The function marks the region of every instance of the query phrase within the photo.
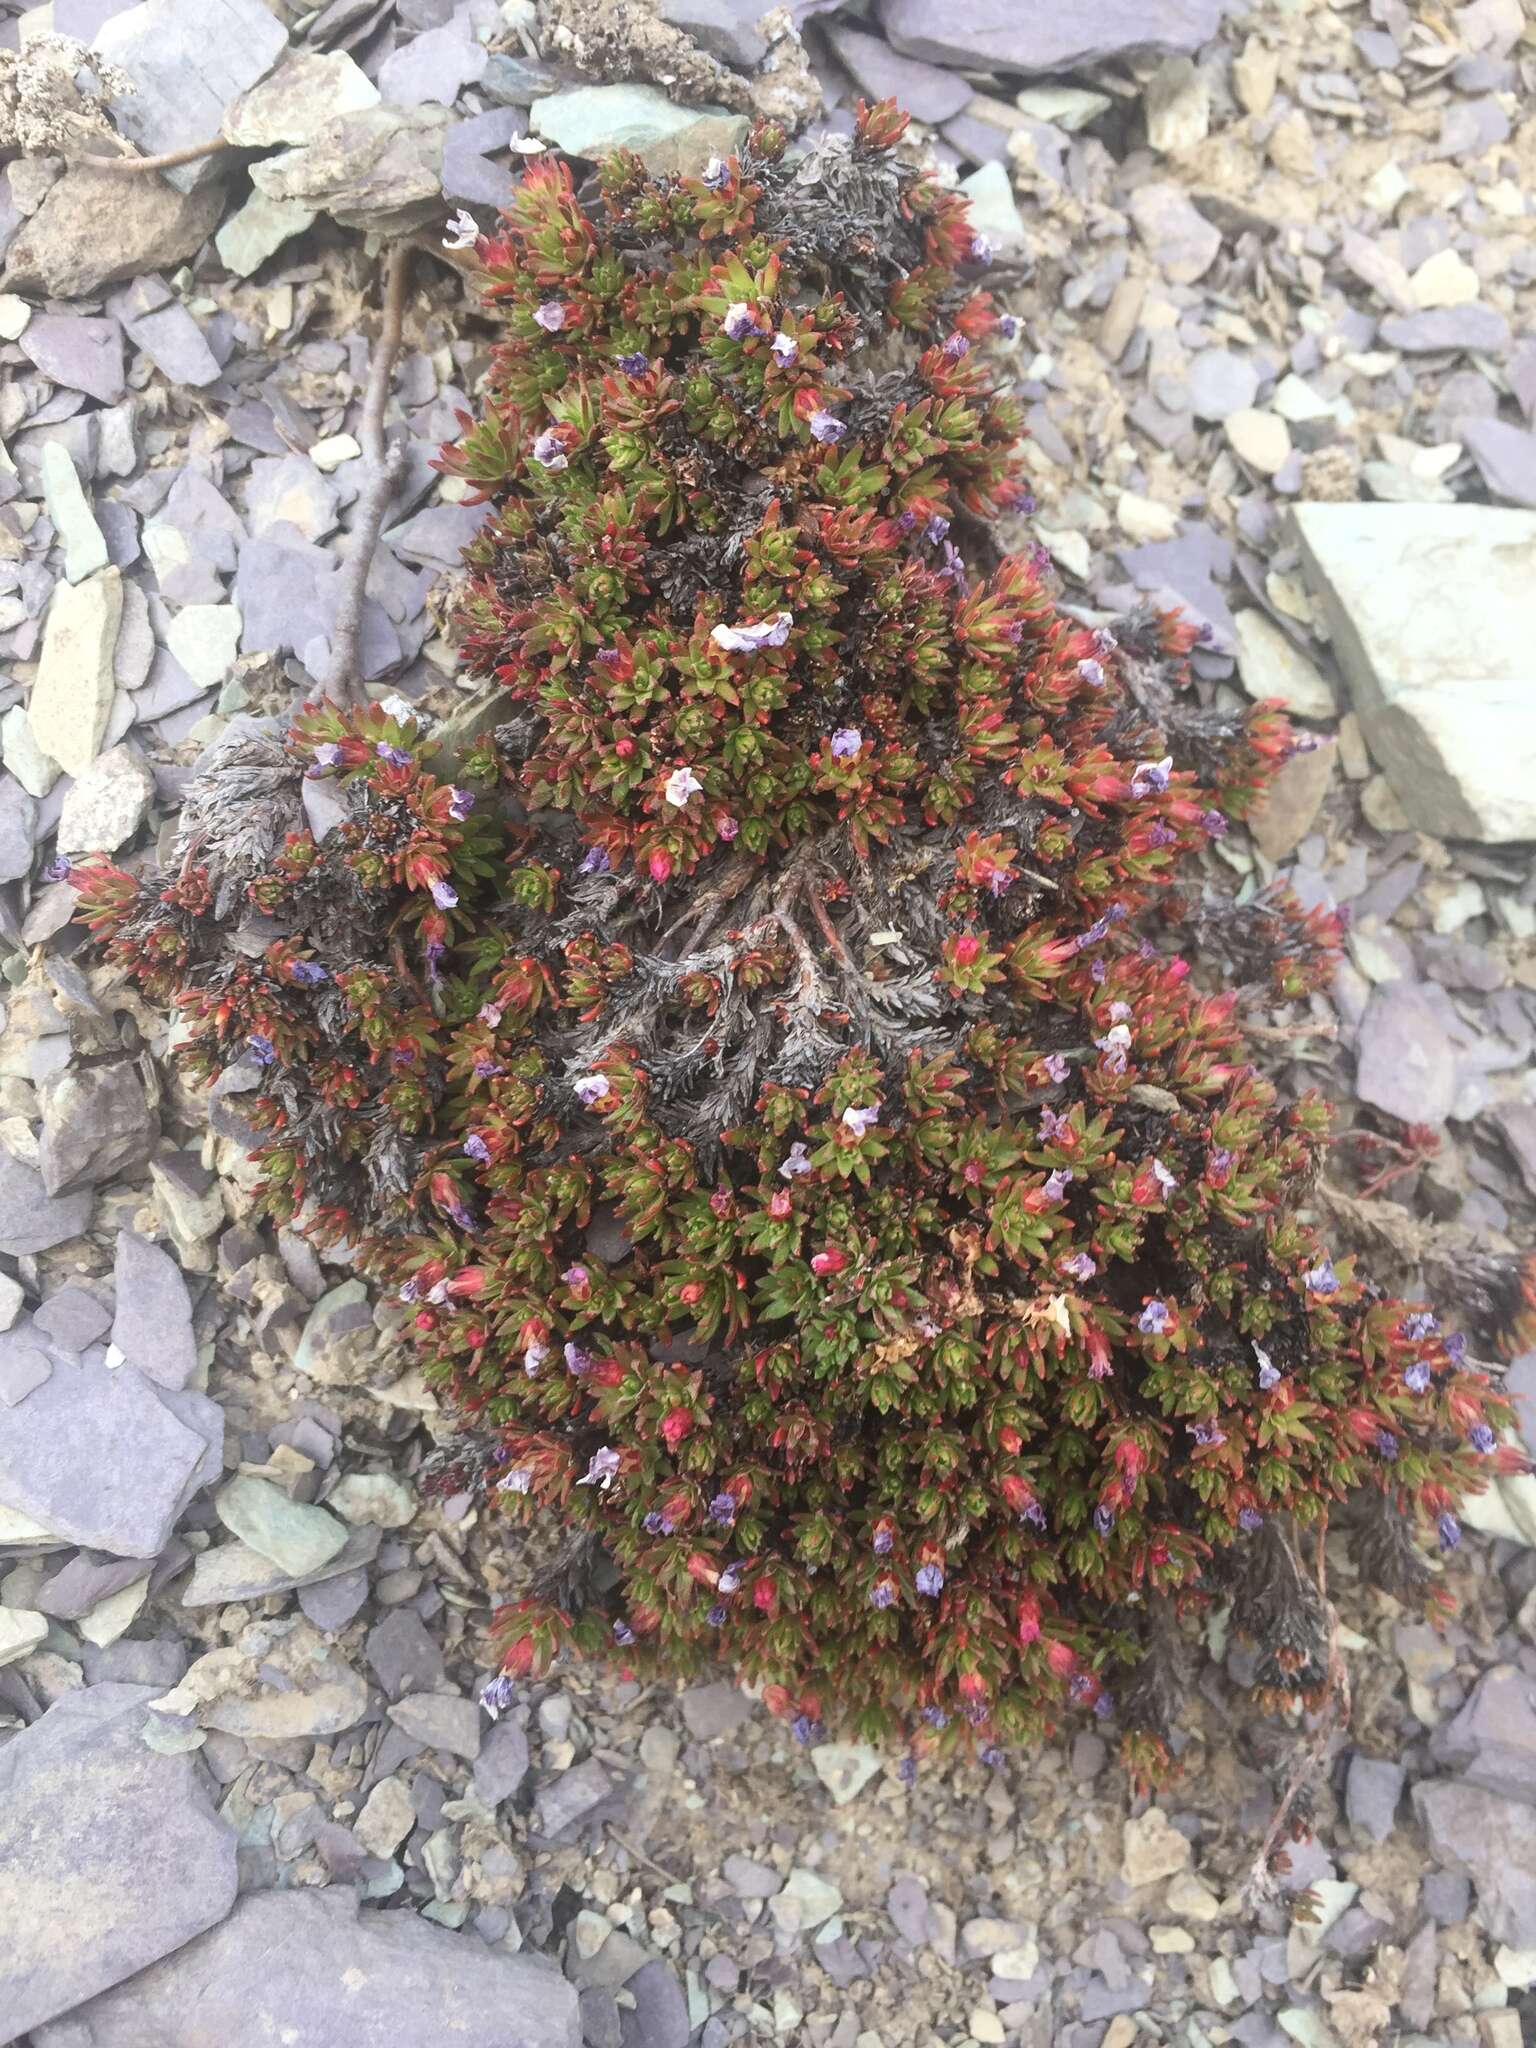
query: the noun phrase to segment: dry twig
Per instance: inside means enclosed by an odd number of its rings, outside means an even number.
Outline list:
[[[149,173],[160,172],[215,155],[232,146],[223,138],[218,136],[209,141],[150,156],[86,154],[77,160],[82,164],[95,169],[133,173]]]
[[[409,249],[402,241],[392,245],[385,260],[382,325],[373,352],[358,434],[367,477],[359,493],[349,552],[340,575],[341,593],[331,637],[330,655],[322,685],[325,694],[340,702],[360,702],[363,693],[358,668],[358,646],[367,579],[385,514],[403,464],[403,444],[386,445],[384,416],[394,364],[400,348],[410,266]]]

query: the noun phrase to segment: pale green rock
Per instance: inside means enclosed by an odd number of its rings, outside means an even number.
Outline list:
[[[819,1927],[840,1911],[844,1899],[838,1887],[804,1866],[795,1866],[780,1892],[768,1902],[769,1913],[782,1932],[790,1935]]]
[[[65,580],[75,585],[107,566],[109,558],[106,543],[67,449],[60,440],[50,440],[43,445],[40,468],[46,511],[64,550]]]
[[[38,799],[45,797],[59,778],[59,766],[39,748],[34,737],[26,707],[15,705],[0,718],[0,751],[6,768],[30,795]]]
[[[531,131],[569,154],[595,160],[622,146],[636,151],[653,174],[699,169],[711,154],[725,156],[738,148],[749,123],[714,104],[699,109],[678,106],[652,85],[616,84],[573,88],[535,101],[530,112]]]
[[[13,293],[0,293],[0,340],[13,341],[19,338],[31,320],[33,309],[25,300]]]
[[[48,1632],[48,1621],[44,1615],[34,1610],[20,1608],[0,1607],[0,1666],[4,1666],[25,1656],[43,1642]]]
[[[241,625],[240,612],[233,604],[192,604],[183,608],[169,623],[166,633],[167,648],[189,677],[204,689],[218,686],[226,680],[238,654]]]
[[[296,200],[275,198],[254,190],[246,203],[227,219],[215,235],[215,246],[222,262],[236,276],[249,277],[290,238],[307,230],[317,217],[316,210]]]
[[[108,726],[115,694],[114,655],[123,606],[121,574],[115,566],[104,568],[77,584],[62,583],[55,587],[46,617],[38,671],[28,707],[32,735],[38,747],[72,777],[82,774],[98,754]]]
[[[221,128],[225,139],[237,147],[267,148],[279,143],[302,144],[310,142],[335,116],[377,106],[380,92],[348,54],[293,49],[268,75],[226,107]]]
[[[294,1370],[325,1385],[356,1385],[366,1378],[376,1338],[366,1285],[359,1279],[350,1279],[329,1290],[316,1301],[308,1316],[293,1362]]]
[[[251,1474],[239,1474],[215,1497],[215,1510],[221,1523],[246,1545],[296,1577],[320,1570],[341,1551],[347,1540],[346,1527],[324,1509],[292,1501],[276,1486]]]
[[[999,252],[1017,248],[1025,240],[1025,226],[1017,206],[1008,170],[1002,162],[991,161],[960,182],[959,190],[970,200],[970,224],[973,232],[985,236]]]
[[[410,1488],[392,1475],[353,1473],[342,1477],[327,1498],[326,1506],[349,1524],[375,1524],[384,1528],[399,1528],[410,1522],[416,1511],[416,1499]]]
[[[811,1752],[811,1764],[837,1807],[849,1804],[882,1767],[879,1753],[869,1745],[860,1743],[831,1742],[817,1745]]]

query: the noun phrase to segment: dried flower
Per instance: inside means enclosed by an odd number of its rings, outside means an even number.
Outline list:
[[[442,246],[454,250],[461,250],[475,247],[479,238],[479,228],[472,215],[466,209],[460,209],[449,218],[447,235],[443,237]]]
[[[735,627],[718,623],[712,630],[711,637],[715,644],[728,652],[752,654],[766,647],[784,646],[793,622],[793,614],[783,610],[770,619]]]

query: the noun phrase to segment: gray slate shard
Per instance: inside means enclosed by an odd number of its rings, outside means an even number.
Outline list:
[[[634,1999],[634,2007],[620,2010],[620,2048],[687,2048],[691,2032],[687,2005],[673,1969],[659,1958],[649,1961],[626,1981],[625,1989]]]
[[[1486,1789],[1455,1780],[1420,1781],[1413,1789],[1413,1802],[1435,1858],[1470,1877],[1476,1889],[1476,1917],[1493,1940],[1521,1950],[1536,1947],[1536,1834],[1530,1808]]]
[[[1405,1122],[1442,1126],[1449,1116],[1456,1100],[1457,1068],[1455,1053],[1438,1009],[1423,989],[1409,981],[1387,983],[1373,992],[1359,1030],[1356,1089],[1360,1099]]]
[[[1456,430],[1478,465],[1489,491],[1513,504],[1536,509],[1536,433],[1493,418],[1461,419]]]
[[[1407,353],[1435,353],[1443,351],[1475,351],[1486,354],[1500,355],[1508,348],[1511,336],[1507,321],[1495,308],[1476,302],[1390,317],[1381,323],[1381,338],[1387,345]]]
[[[92,1205],[89,1190],[54,1198],[50,1196],[39,1173],[0,1148],[0,1252],[15,1256],[47,1250],[81,1234],[88,1226]]]
[[[486,1734],[473,1767],[473,1779],[476,1795],[492,1810],[519,1791],[526,1779],[529,1767],[529,1747],[526,1732],[514,1722],[502,1718]]]
[[[95,39],[94,49],[127,74],[135,90],[110,106],[116,126],[149,155],[198,144],[219,134],[225,107],[264,76],[287,46],[287,31],[261,0],[148,0],[105,23]],[[162,175],[184,193],[219,176],[226,167],[217,155],[172,168]]]
[[[8,773],[0,777],[0,882],[16,880],[28,874],[32,866],[38,804],[14,776]]]
[[[84,1288],[69,1285],[50,1297],[37,1310],[33,1319],[35,1328],[41,1331],[61,1350],[78,1356],[105,1334],[112,1324],[112,1311]]]
[[[478,1939],[437,1929],[410,1911],[359,1911],[350,1888],[248,1892],[219,1928],[35,2036],[35,2048],[236,2048],[240,2043],[283,2043],[285,2048],[515,2048],[582,2048],[577,1993],[553,1967],[534,1957],[492,1951]]]
[[[1403,1789],[1406,1774],[1403,1766],[1390,1760],[1366,1757],[1356,1754],[1350,1761],[1346,1783],[1346,1808],[1349,1821],[1364,1829],[1373,1843],[1383,1843],[1394,1830],[1396,1811]]]
[[[936,9],[930,0],[880,0],[879,19],[892,46],[904,55],[956,66],[990,68],[1030,76],[1068,70],[1134,52],[1169,54],[1191,53],[1215,34],[1225,11],[1223,0],[1095,0],[1091,6],[1063,7],[1058,0],[970,0],[962,7]]]
[[[94,397],[103,405],[114,406],[125,394],[123,338],[115,319],[91,318],[73,312],[35,313],[17,342],[23,352],[52,382]]]
[[[768,43],[756,25],[766,10],[762,0],[658,0],[657,13],[663,21],[686,32],[698,46],[720,62],[748,72],[755,68],[767,53]],[[920,118],[930,118],[913,105],[911,110]]]
[[[145,1164],[159,1134],[159,1116],[149,1101],[141,1072],[135,1061],[120,1060],[94,1067],[70,1068],[49,1077],[38,1089],[42,1123],[39,1145],[39,1164],[44,1187],[50,1196],[68,1195],[78,1189],[89,1188],[119,1172]]]
[[[37,2029],[159,1962],[221,1920],[235,1902],[237,1838],[212,1810],[204,1768],[193,1755],[165,1756],[150,1750],[140,1738],[149,1686],[106,1684],[66,1694],[0,1752],[0,1949],[4,1962],[6,2039]]]
[[[112,1343],[148,1378],[165,1387],[178,1389],[186,1386],[198,1366],[197,1347],[192,1328],[192,1307],[184,1275],[176,1261],[162,1248],[130,1231],[118,1232],[115,1266],[116,1311],[112,1326]]]
[[[417,1614],[408,1608],[398,1608],[385,1615],[368,1633],[365,1658],[391,1702],[411,1692],[431,1692],[444,1682],[446,1674],[441,1651]]]
[[[0,1501],[29,1515],[59,1536],[118,1557],[155,1558],[165,1546],[186,1498],[208,1469],[209,1439],[195,1424],[179,1419],[134,1368],[108,1369],[104,1351],[94,1350],[77,1362],[52,1352],[52,1370],[46,1381],[6,1414],[0,1433]],[[22,1342],[31,1330],[30,1319],[22,1319],[5,1340]]]
[[[825,31],[835,54],[865,95],[872,100],[894,96],[916,119],[933,123],[943,122],[958,114],[973,96],[970,82],[951,71],[896,53],[884,39],[833,21]],[[701,12],[712,8],[713,0],[690,0]],[[675,6],[678,0],[664,0],[664,6]]]
[[[1508,1663],[1486,1671],[1455,1718],[1435,1731],[1430,1751],[1441,1765],[1459,1770],[1466,1782],[1536,1807],[1536,1679]]]

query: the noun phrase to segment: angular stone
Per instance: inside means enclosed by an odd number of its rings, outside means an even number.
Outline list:
[[[37,1170],[16,1159],[0,1147],[0,1252],[15,1256],[47,1250],[81,1234],[89,1224],[92,1203],[89,1191],[57,1198],[50,1197]]]
[[[1269,781],[1258,803],[1250,810],[1246,822],[1256,844],[1269,860],[1279,862],[1294,850],[1312,828],[1331,781],[1337,755],[1337,746],[1331,737],[1291,754]]]
[[[114,852],[132,839],[146,818],[155,793],[154,773],[136,748],[126,744],[109,749],[89,764],[68,789],[60,809],[57,842],[60,853],[68,856]]]
[[[445,1671],[440,1649],[418,1616],[408,1608],[401,1608],[386,1615],[368,1632],[365,1658],[388,1698],[397,1699],[407,1692],[431,1692],[444,1681]]]
[[[0,779],[0,881],[13,881],[29,873],[33,862],[33,847],[38,805],[14,777],[8,775]]]
[[[576,1826],[608,1798],[613,1789],[612,1782],[602,1764],[596,1758],[588,1758],[541,1785],[536,1796],[535,1808],[539,1832],[547,1840],[552,1840]]]
[[[43,447],[40,466],[46,509],[64,553],[65,579],[75,585],[109,564],[106,542],[82,488],[75,466],[62,442],[50,441]]]
[[[4,1342],[0,1342],[0,1404],[10,1409],[18,1406],[38,1387],[45,1383],[52,1370],[52,1361],[46,1350],[14,1338],[7,1331]]]
[[[950,71],[895,53],[888,41],[836,20],[828,24],[824,33],[838,58],[870,101],[893,96],[918,120],[939,124],[961,111],[973,94],[969,82]]]
[[[620,2009],[620,2048],[686,2048],[693,2034],[688,2007],[674,1970],[663,1960],[652,1958],[625,1981],[625,1990],[634,2005]]]
[[[1230,350],[1215,347],[1199,350],[1190,360],[1186,374],[1191,409],[1198,419],[1219,422],[1252,405],[1259,388],[1259,373],[1249,359]]]
[[[1374,989],[1359,1028],[1356,1091],[1362,1100],[1405,1122],[1439,1126],[1448,1119],[1456,1099],[1457,1061],[1438,1006],[1414,982],[1394,981]]]
[[[1293,715],[1314,720],[1332,719],[1338,711],[1331,685],[1281,628],[1263,612],[1252,609],[1236,614],[1239,677],[1246,693],[1255,700],[1278,699]]]
[[[218,380],[222,368],[188,309],[170,295],[162,280],[150,276],[111,296],[108,306],[136,347],[141,350],[164,376],[174,383],[200,388]]]
[[[211,1689],[216,1694],[198,1709],[203,1726],[246,1739],[284,1740],[335,1734],[356,1725],[368,1708],[368,1689],[364,1680],[332,1645],[326,1643],[310,1623],[295,1619],[266,1651],[258,1671],[251,1675],[257,1690],[247,1693],[238,1677],[232,1689],[219,1691],[216,1682]],[[183,1712],[199,1696],[200,1661],[191,1668],[181,1688],[165,1696],[164,1712]],[[215,1659],[235,1655],[231,1652],[213,1652]]]
[[[811,1751],[811,1762],[817,1776],[826,1788],[836,1806],[848,1805],[881,1769],[881,1754],[869,1745],[862,1743],[831,1742],[817,1744]]]
[[[1413,1802],[1435,1859],[1470,1877],[1476,1888],[1476,1917],[1491,1938],[1517,1949],[1536,1948],[1536,1828],[1532,1828],[1530,1808],[1485,1789],[1455,1780],[1421,1781],[1413,1787]]]
[[[1190,1865],[1191,1851],[1189,1840],[1175,1829],[1162,1809],[1152,1806],[1142,1815],[1126,1822],[1123,1830],[1121,1875],[1126,1883],[1135,1888],[1173,1876]]]
[[[1503,354],[1511,340],[1509,324],[1498,310],[1479,303],[1392,316],[1383,321],[1380,332],[1383,343],[1407,353],[1438,353],[1444,351],[1471,351],[1493,355]]]
[[[486,1732],[473,1767],[473,1780],[477,1797],[492,1810],[519,1791],[527,1776],[529,1765],[529,1747],[526,1732],[514,1722],[503,1718]]]
[[[1536,513],[1481,506],[1306,503],[1294,508],[1305,568],[1371,750],[1412,823],[1437,836],[1495,842],[1536,838],[1536,642],[1531,629],[1531,590],[1536,587]]]
[[[1485,1671],[1468,1701],[1450,1722],[1436,1730],[1430,1747],[1438,1763],[1461,1771],[1464,1781],[1536,1807],[1536,1681],[1516,1666],[1504,1664]]]
[[[110,105],[115,124],[147,154],[159,154],[202,143],[219,134],[226,108],[268,72],[287,46],[287,32],[261,0],[147,0],[105,23],[95,39],[95,50],[128,75],[134,90]],[[163,176],[184,193],[219,176],[224,167],[216,155],[170,169]]]
[[[695,170],[712,152],[727,156],[738,147],[747,127],[746,119],[718,106],[692,108],[677,105],[655,86],[634,84],[574,87],[535,101],[530,112],[531,131],[569,154],[597,161],[619,146],[634,149],[653,173],[684,167]]]
[[[1290,434],[1285,421],[1278,414],[1249,406],[1227,415],[1223,423],[1229,445],[1244,463],[1262,475],[1273,476],[1283,467],[1291,452]]]
[[[405,1733],[425,1746],[446,1751],[472,1761],[478,1756],[482,1739],[481,1711],[477,1704],[458,1695],[441,1693],[416,1693],[405,1697],[388,1708],[389,1718]]]
[[[378,1553],[379,1531],[369,1528],[350,1532],[344,1545],[325,1565],[310,1574],[296,1574],[285,1570],[237,1539],[213,1546],[195,1555],[191,1577],[182,1588],[181,1604],[189,1609],[264,1598],[277,1592],[319,1590],[344,1578],[361,1580],[366,1596],[366,1567]],[[346,1623],[323,1623],[305,1606],[304,1611],[317,1626],[336,1627]],[[360,1599],[348,1606],[347,1620],[361,1603]]]
[[[326,53],[297,47],[288,51],[266,77],[226,108],[221,131],[227,141],[241,148],[268,148],[278,144],[307,144],[333,117],[379,105],[380,92],[351,56],[340,50]]]
[[[38,671],[27,709],[33,738],[39,749],[72,776],[82,774],[96,756],[105,735],[115,693],[113,657],[122,609],[122,579],[116,567],[106,567],[78,585],[61,584],[55,587],[46,618]]]
[[[37,1087],[42,1126],[39,1141],[39,1169],[48,1195],[65,1196],[145,1163],[159,1134],[159,1116],[148,1099],[142,1074],[134,1061],[116,1059],[100,1066],[67,1069],[49,1076]]]
[[[960,189],[970,201],[970,223],[972,231],[984,236],[999,253],[1018,249],[1025,241],[1025,229],[1007,169],[1001,162],[988,162],[960,182]]]
[[[39,799],[47,795],[61,773],[57,764],[37,746],[25,706],[16,704],[0,718],[0,749],[7,770],[30,796]]]
[[[192,1325],[192,1306],[185,1280],[177,1262],[161,1247],[127,1230],[118,1232],[114,1271],[115,1313],[112,1325],[112,1344],[151,1381],[175,1390],[187,1385],[198,1368],[197,1348]]]
[[[707,1742],[734,1732],[752,1718],[754,1703],[736,1686],[725,1679],[687,1690],[682,1696],[681,1705],[684,1722],[694,1739]]]
[[[35,1610],[0,1606],[0,1667],[16,1662],[36,1649],[48,1636],[48,1622],[46,1616]],[[0,1929],[4,1928],[3,1877],[0,1877]]]
[[[416,106],[431,102],[450,107],[464,88],[482,78],[488,59],[487,50],[469,32],[467,23],[455,17],[400,44],[385,60],[378,73],[379,94],[386,103],[399,106]]]
[[[62,1289],[43,1303],[34,1314],[33,1326],[47,1337],[53,1346],[78,1357],[107,1332],[112,1322],[112,1311],[83,1287],[73,1286]]]
[[[316,210],[298,201],[274,199],[257,190],[218,230],[214,242],[223,264],[236,276],[249,277],[288,240],[309,228],[317,217]]]
[[[1128,208],[1135,227],[1152,258],[1173,283],[1192,284],[1202,277],[1214,261],[1222,245],[1219,230],[1200,214],[1181,187],[1169,182],[1153,182],[1140,186],[1130,197]]]
[[[25,355],[55,383],[86,393],[106,406],[113,406],[125,395],[124,358],[121,332],[115,320],[90,318],[74,312],[35,313],[17,342]]]
[[[1362,1828],[1374,1844],[1385,1841],[1395,1829],[1396,1810],[1402,1794],[1406,1774],[1403,1766],[1390,1760],[1365,1757],[1357,1754],[1351,1758],[1346,1783],[1346,1812],[1351,1823]]]
[[[296,455],[275,459],[259,460],[252,464],[246,495],[246,506],[252,534],[259,537],[278,524],[296,529],[307,541],[318,542],[334,531],[338,521],[338,489],[316,469],[306,456]]]
[[[39,2028],[173,1953],[228,1914],[236,1895],[236,1836],[211,1809],[205,1770],[195,1757],[156,1755],[140,1738],[149,1687],[104,1683],[66,1695],[0,1751],[0,1950],[5,1956],[5,2026],[10,2037]]]
[[[154,1558],[164,1549],[182,1505],[197,1482],[207,1452],[204,1438],[164,1406],[154,1390],[131,1368],[108,1369],[102,1353],[93,1351],[77,1362],[54,1352],[49,1378],[8,1413],[0,1435],[0,1498],[67,1540],[120,1557]],[[26,1342],[25,1322],[2,1341]]]
[[[381,106],[335,116],[310,142],[251,165],[251,181],[266,197],[329,212],[342,226],[382,233],[408,233],[440,214],[443,136],[450,118],[447,110],[432,104],[406,109]]]
[[[403,1527],[413,1519],[417,1506],[416,1498],[409,1487],[390,1473],[350,1473],[341,1478],[326,1499],[326,1507],[349,1524],[373,1524],[390,1529]]]
[[[1461,439],[1475,460],[1490,491],[1515,505],[1536,509],[1536,433],[1494,418],[1464,419],[1457,424]]]
[[[239,651],[241,620],[238,608],[229,604],[197,604],[185,606],[171,621],[166,631],[166,644],[174,659],[200,689],[219,687],[228,679]]]
[[[389,1858],[415,1825],[416,1815],[409,1789],[401,1778],[391,1776],[383,1779],[373,1787],[361,1811],[352,1825],[352,1832],[368,1854],[383,1858]]]
[[[347,1541],[346,1527],[322,1508],[291,1500],[277,1486],[252,1474],[238,1474],[217,1494],[214,1505],[219,1519],[232,1534],[289,1575],[306,1576],[318,1572],[337,1557]]]
[[[1097,0],[1086,8],[1063,8],[1053,0],[967,0],[966,6],[937,14],[927,0],[880,0],[879,18],[892,47],[904,54],[958,67],[993,68],[1029,76],[1074,70],[1133,52],[1164,54],[1192,53],[1216,33],[1225,10],[1223,0]]]
[[[283,2048],[341,2048],[335,1990],[345,1987],[344,2048],[412,2048],[412,2044],[504,2042],[513,2048],[582,2048],[577,1991],[543,1958],[501,1950],[436,1928],[413,1912],[360,1911],[350,1885],[330,1888],[250,1891],[216,1930],[39,2034],[35,2048],[209,2048],[281,2043]]]

